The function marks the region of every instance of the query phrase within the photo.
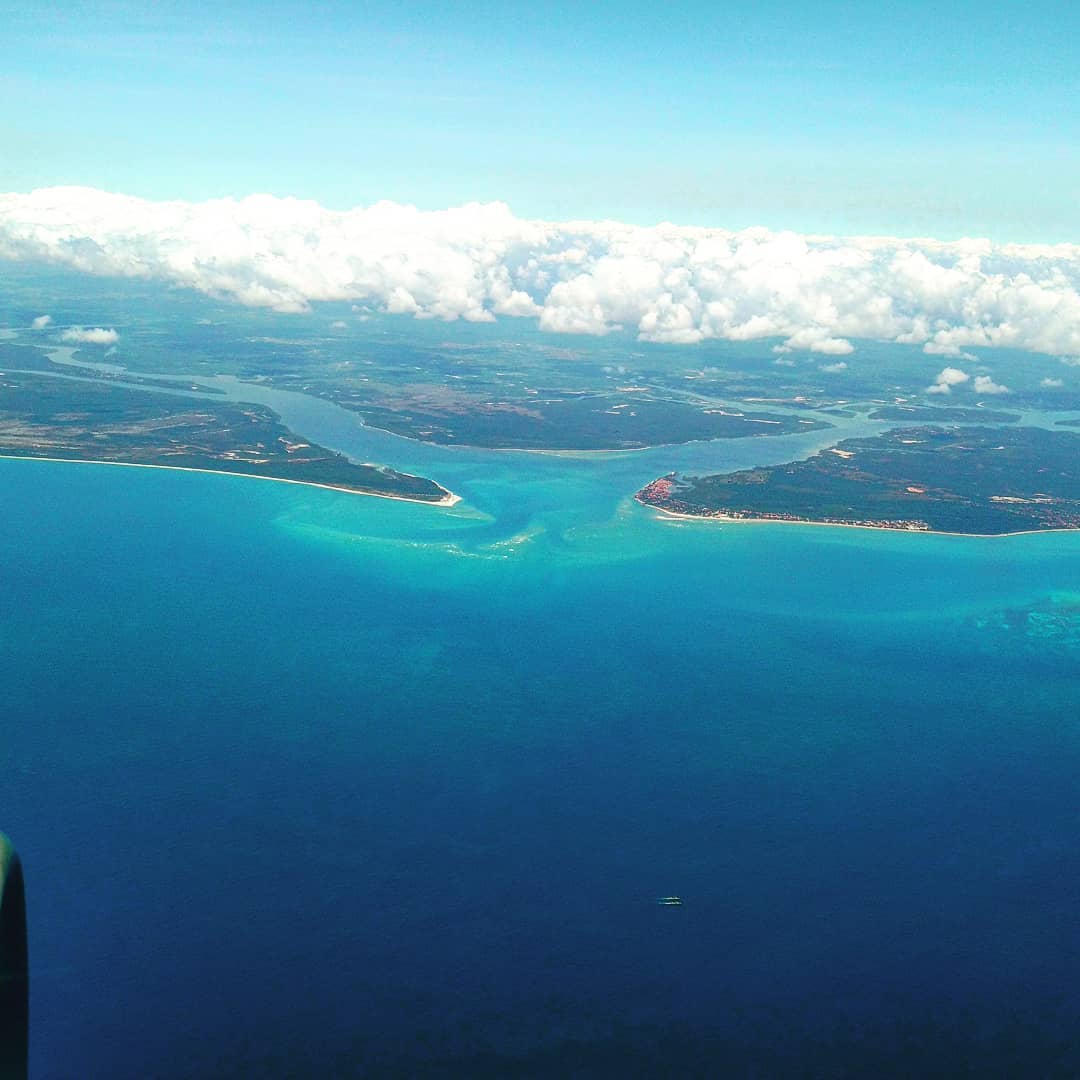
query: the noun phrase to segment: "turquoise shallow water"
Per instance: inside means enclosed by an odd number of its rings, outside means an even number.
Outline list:
[[[605,1075],[811,1070],[815,1075],[995,1063],[1067,1073],[1077,1062],[1079,841],[1077,674],[1080,669],[1080,534],[981,540],[836,529],[660,521],[627,496],[666,468],[786,459],[779,438],[575,458],[436,450],[357,428],[337,411],[293,425],[351,453],[426,472],[465,497],[450,511],[236,478],[58,463],[0,461],[6,528],[0,555],[0,676],[5,693],[3,828],[18,840],[27,867],[33,957],[33,1054],[38,1076],[330,1075],[390,1069],[454,1075]],[[653,903],[669,892],[686,898],[682,909]]]

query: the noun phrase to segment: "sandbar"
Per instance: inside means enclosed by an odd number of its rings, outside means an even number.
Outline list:
[[[320,488],[352,495],[359,495],[408,502],[427,506],[450,507],[461,501],[461,497],[449,491],[440,500],[427,500],[392,494],[360,490],[337,485],[217,469],[204,469],[188,466],[175,466],[145,463],[123,462],[93,459],[71,459],[56,457],[0,454],[0,460],[37,461],[48,461],[64,463],[104,465],[187,472],[211,475],[224,475],[248,479],[265,480],[308,487]]]

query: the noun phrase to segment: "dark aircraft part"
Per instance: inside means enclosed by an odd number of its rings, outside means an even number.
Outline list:
[[[0,833],[0,1080],[24,1080],[27,1074],[28,1022],[28,963],[24,887],[20,861],[8,838]]]

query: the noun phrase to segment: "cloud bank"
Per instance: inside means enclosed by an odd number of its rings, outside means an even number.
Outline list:
[[[432,213],[386,201],[340,213],[307,201],[261,195],[197,203],[148,201],[84,188],[62,187],[0,195],[0,259],[45,261],[92,273],[156,279],[255,306],[301,312],[317,301],[351,301],[417,317],[487,321],[502,316],[534,317],[549,332],[601,334],[619,327],[656,342],[745,341],[780,336],[786,348],[840,357],[851,352],[853,337],[922,345],[930,354],[959,359],[970,346],[1007,347],[1080,358],[1080,245],[994,245],[984,240],[817,237],[757,228],[736,231],[668,225],[640,227],[609,221],[549,222],[516,218],[504,203],[474,204]]]

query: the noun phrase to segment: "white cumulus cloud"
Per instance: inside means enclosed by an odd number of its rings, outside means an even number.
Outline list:
[[[953,386],[958,386],[968,381],[970,377],[966,371],[952,367],[945,367],[937,376],[933,384],[927,388],[927,393],[938,394],[950,394]]]
[[[1064,386],[1064,381],[1059,378],[1046,377],[1041,380],[1039,386],[1045,388],[1060,388]]]
[[[108,329],[99,327],[87,328],[76,326],[64,330],[60,336],[63,341],[71,343],[105,345],[114,345],[119,339],[119,333],[114,329]]]
[[[781,338],[786,348],[840,358],[852,351],[852,338],[919,344],[931,355],[969,359],[971,347],[1010,347],[1067,358],[1080,357],[1080,245],[997,245],[978,239],[945,242],[928,239],[810,237],[758,228],[735,231],[664,224],[646,228],[609,221],[550,222],[517,218],[504,203],[473,204],[431,213],[388,201],[336,212],[309,201],[260,195],[203,202],[153,202],[86,188],[61,187],[0,195],[0,259],[47,262],[91,273],[155,279],[254,306],[301,312],[320,301],[350,302],[366,309],[433,318],[483,321],[511,317],[534,317],[545,330],[600,335],[622,327],[644,340],[683,343]]]
[[[1009,388],[1005,385],[996,383],[990,375],[978,375],[974,377],[973,388],[976,393],[982,395],[993,395],[1006,394],[1011,392]]]

